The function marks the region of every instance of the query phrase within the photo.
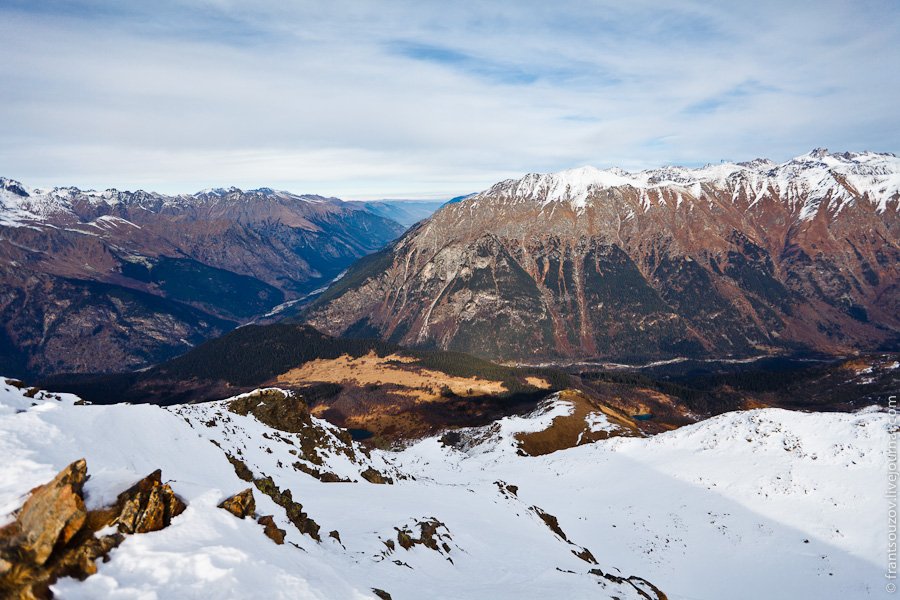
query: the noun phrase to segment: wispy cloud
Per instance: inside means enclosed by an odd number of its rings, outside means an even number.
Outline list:
[[[891,1],[795,3],[682,3],[676,8],[660,0],[479,3],[410,2],[239,2],[232,0],[166,0],[150,3],[127,0],[5,1],[0,4],[1,67],[5,83],[0,88],[0,173],[41,185],[119,186],[181,191],[216,185],[266,186],[355,197],[448,195],[483,188],[499,178],[587,163],[639,168],[665,163],[692,164],[765,155],[780,161],[818,146],[900,151],[900,80],[892,75],[900,61],[900,5]]]
[[[449,48],[434,45],[412,42],[396,41],[388,44],[389,51],[415,60],[429,62],[455,69],[487,80],[491,82],[505,84],[530,84],[538,80],[538,74],[515,66],[477,57]]]

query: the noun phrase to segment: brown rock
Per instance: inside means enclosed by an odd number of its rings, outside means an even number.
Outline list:
[[[217,506],[226,510],[237,517],[242,519],[248,516],[252,516],[255,511],[255,500],[251,488],[247,488],[241,492],[232,495]]]
[[[363,478],[371,483],[378,484],[392,484],[393,482],[390,477],[385,477],[383,474],[371,467],[370,467],[360,473]]]
[[[279,528],[277,526],[272,515],[260,516],[257,522],[264,527],[264,534],[271,539],[277,544],[280,545],[284,544],[286,531]]]
[[[35,488],[19,512],[15,522],[0,530],[0,543],[6,547],[15,546],[32,563],[40,565],[46,562],[56,545],[67,543],[84,524],[86,517],[86,512],[80,492],[86,479],[86,461],[82,459],[71,464],[60,472],[51,482]]]
[[[162,484],[160,471],[156,471],[119,495],[115,505],[89,512],[85,510],[82,489],[87,476],[86,462],[82,459],[66,467],[50,482],[35,489],[18,513],[15,522],[0,529],[0,598],[22,600],[51,597],[50,587],[61,575],[83,579],[97,572],[96,560],[105,556],[125,539],[123,533],[138,533],[157,530],[168,525],[172,517],[183,512],[185,506],[168,485]],[[97,537],[96,532],[111,524],[118,524],[120,532]]]
[[[175,495],[170,486],[161,482],[161,471],[157,470],[152,473],[118,496],[117,501],[118,515],[116,519],[120,532],[127,533],[142,533],[156,531],[163,528],[169,524],[172,518],[182,513],[186,507],[183,501]]]

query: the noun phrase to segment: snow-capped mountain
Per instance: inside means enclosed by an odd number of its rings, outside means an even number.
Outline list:
[[[376,335],[402,343],[470,352],[491,358],[523,360],[608,357],[617,360],[686,356],[741,356],[797,350],[837,353],[897,347],[900,332],[900,158],[872,152],[832,153],[819,149],[779,165],[766,160],[713,165],[697,169],[669,167],[635,173],[586,167],[504,181],[460,202],[447,205],[426,222],[414,228],[382,254],[354,267],[344,281],[336,283],[308,313],[311,324],[331,334]]]
[[[869,152],[854,153],[848,152],[831,154],[825,149],[820,148],[781,164],[763,158],[741,163],[724,163],[699,168],[667,167],[630,173],[616,167],[604,170],[588,166],[547,174],[532,173],[520,179],[512,179],[497,183],[481,194],[487,198],[507,196],[522,200],[536,200],[543,203],[564,201],[582,210],[590,198],[602,188],[629,187],[648,192],[662,188],[683,188],[695,199],[703,194],[703,186],[731,189],[735,195],[744,194],[758,200],[768,193],[781,197],[793,208],[798,208],[801,219],[813,219],[823,199],[830,199],[830,212],[839,213],[845,203],[863,200],[874,203],[877,211],[884,212],[892,201],[893,211],[898,209],[897,199],[900,194],[900,159],[893,154]],[[642,206],[648,211],[649,193],[641,197],[646,201]]]
[[[400,450],[364,450],[342,431],[304,412],[302,401],[278,390],[265,390],[214,403],[175,406],[81,405],[74,396],[48,394],[8,381],[0,384],[0,524],[20,523],[14,513],[31,495],[46,500],[53,488],[34,489],[83,457],[89,477],[79,492],[89,517],[81,528],[99,527],[124,490],[154,470],[185,505],[168,522],[122,535],[122,519],[96,532],[109,557],[86,565],[83,580],[61,576],[51,588],[61,598],[131,597],[224,598],[493,598],[612,598],[642,600],[857,598],[883,597],[887,499],[873,490],[886,489],[885,467],[892,427],[889,414],[871,408],[854,414],[808,414],[769,409],[731,413],[653,437],[616,437],[540,456],[521,455],[521,436],[538,433],[573,410],[564,397],[553,396],[535,413],[460,432],[452,443],[445,437],[426,438]],[[45,567],[20,568],[18,581],[45,576],[60,553],[85,539],[77,536],[53,549]],[[249,487],[255,504],[219,508],[227,498]],[[595,426],[615,434],[615,427],[601,415],[587,415]],[[9,584],[9,563],[0,562],[0,580]],[[0,550],[6,553],[9,529],[0,534]]]
[[[33,189],[11,179],[0,179],[0,306],[0,361],[18,374],[122,370],[146,366],[185,351],[193,345],[299,299],[324,286],[356,259],[380,248],[403,231],[402,225],[367,211],[364,206],[331,198],[260,189],[245,191],[235,188],[208,190],[191,195],[167,196],[151,192],[83,191],[75,188]]]

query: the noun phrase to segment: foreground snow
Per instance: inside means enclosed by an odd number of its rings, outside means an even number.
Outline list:
[[[654,438],[619,438],[532,458],[517,455],[511,439],[517,431],[532,431],[566,408],[556,404],[533,419],[504,419],[497,427],[469,432],[471,442],[453,450],[432,437],[396,453],[375,451],[358,464],[337,453],[325,456],[328,469],[357,483],[323,483],[291,466],[294,446],[251,416],[221,415],[224,403],[163,408],[148,406],[77,406],[72,395],[30,397],[0,380],[0,520],[4,523],[30,490],[76,458],[86,457],[91,478],[86,488],[89,505],[101,506],[134,481],[159,467],[189,509],[163,531],[129,537],[87,581],[63,580],[53,588],[61,598],[374,598],[372,587],[386,590],[395,598],[641,598],[632,586],[617,584],[587,572],[594,567],[573,554],[588,548],[604,573],[642,576],[674,599],[770,598],[862,598],[883,596],[887,509],[886,466],[890,423],[886,413],[804,414],[770,409],[728,414]],[[270,475],[280,488],[291,488],[294,498],[321,527],[321,544],[298,532],[271,499],[256,491],[259,514],[274,514],[279,527],[287,531],[287,545],[275,546],[251,520],[242,521],[215,507],[223,498],[246,487],[224,455],[238,452],[251,470]],[[383,541],[396,539],[397,529],[431,518],[444,524],[448,549],[436,551],[420,546],[390,552]],[[395,485],[372,485],[357,476],[367,465],[393,476]],[[550,530],[534,507],[557,518],[568,542]],[[326,534],[337,529],[340,543]]]

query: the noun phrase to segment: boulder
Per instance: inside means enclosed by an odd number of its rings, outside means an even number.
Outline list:
[[[0,546],[7,548],[15,547],[22,556],[35,565],[44,565],[57,545],[69,542],[85,522],[87,515],[81,493],[87,474],[86,460],[80,459],[67,466],[50,482],[34,489],[19,512],[15,522],[0,530]]]
[[[277,544],[280,545],[284,544],[286,533],[286,531],[279,528],[277,526],[272,515],[266,515],[258,518],[257,522],[264,527],[264,534],[271,539]]]
[[[118,496],[116,506],[118,514],[115,521],[121,533],[145,533],[159,530],[169,525],[172,518],[182,513],[186,507],[185,503],[175,495],[170,486],[161,482],[161,471],[157,470],[146,477]]]
[[[118,496],[115,505],[86,512],[83,497],[83,486],[87,478],[86,460],[81,459],[64,468],[52,481],[34,489],[16,516],[15,521],[0,529],[0,598],[22,600],[52,597],[49,587],[60,577],[67,576],[83,579],[97,572],[97,560],[106,556],[125,539],[124,533],[142,533],[161,529],[169,524],[172,518],[184,511],[185,505],[161,479],[161,472],[157,470]],[[118,531],[110,535],[95,535],[110,525],[117,525]]]
[[[240,492],[231,496],[217,506],[224,509],[239,518],[244,518],[248,516],[252,516],[255,512],[255,501],[252,489],[248,488]]]

